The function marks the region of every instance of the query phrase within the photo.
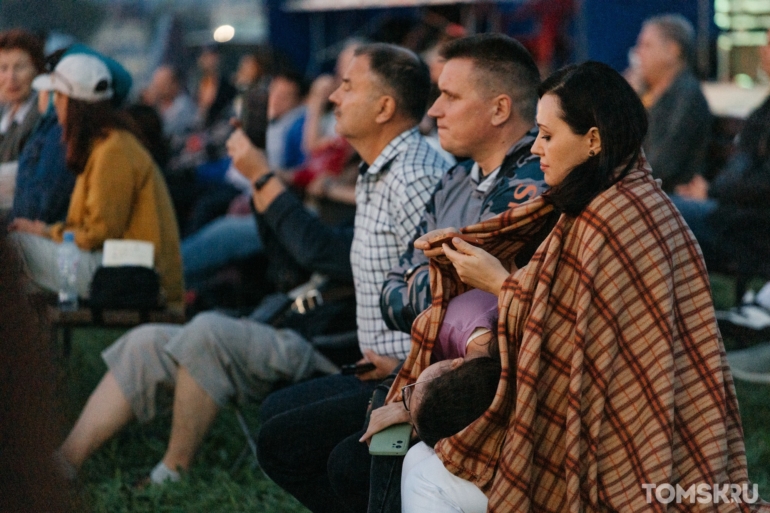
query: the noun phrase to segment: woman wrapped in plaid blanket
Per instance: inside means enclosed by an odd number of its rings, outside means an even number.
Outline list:
[[[435,451],[407,472],[402,491],[404,511],[574,512],[615,511],[758,511],[768,507],[749,486],[741,422],[732,379],[715,318],[708,277],[700,250],[688,227],[652,175],[640,148],[648,126],[645,111],[632,89],[614,70],[600,63],[590,62],[558,71],[541,85],[537,119],[540,131],[532,152],[538,154],[551,192],[489,220],[462,230],[486,241],[481,249],[454,238],[453,245],[431,250],[427,241],[438,234],[434,231],[414,243],[431,257],[432,306],[414,322],[412,350],[390,391],[389,402],[401,401],[401,388],[415,381],[428,364],[449,300],[473,287],[499,296],[498,338],[501,372],[494,400],[482,415],[458,433],[435,443]],[[512,258],[554,208],[562,215],[526,268],[511,268]],[[410,409],[422,408],[415,393]]]

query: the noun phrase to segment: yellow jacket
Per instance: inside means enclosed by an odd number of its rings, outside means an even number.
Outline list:
[[[131,239],[147,241],[155,245],[155,267],[161,278],[161,284],[170,305],[180,306],[183,301],[183,277],[178,228],[171,200],[163,177],[146,149],[132,134],[123,130],[112,130],[107,137],[96,141],[83,171],[77,178],[71,198],[66,222],[51,226],[51,238],[60,243],[65,230],[74,231],[76,244],[85,251],[99,250],[106,239]]]

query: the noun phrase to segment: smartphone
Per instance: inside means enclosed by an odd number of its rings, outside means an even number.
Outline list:
[[[341,374],[345,375],[349,375],[360,374],[374,370],[376,368],[375,364],[368,362],[364,363],[356,364],[350,364],[341,366]]]
[[[371,455],[397,456],[402,456],[406,454],[409,448],[409,442],[411,437],[412,427],[410,423],[399,423],[391,426],[373,435],[369,447],[369,451]]]
[[[449,245],[453,249],[455,249],[452,243],[452,239],[456,237],[461,239],[475,246],[481,246],[484,242],[482,239],[468,235],[459,233],[447,233],[429,241],[430,249],[441,247],[445,243]]]

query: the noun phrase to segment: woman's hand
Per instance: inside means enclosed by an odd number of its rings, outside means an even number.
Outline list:
[[[453,264],[460,279],[466,284],[478,289],[486,291],[499,296],[503,284],[511,272],[516,270],[506,270],[500,261],[484,250],[468,243],[456,237],[451,240],[456,249],[452,249],[448,244],[443,244],[443,253]]]
[[[23,218],[16,218],[9,224],[8,229],[11,232],[16,231],[29,233],[43,237],[50,238],[50,230],[47,224],[38,220],[35,221]]]
[[[372,411],[369,423],[366,431],[359,441],[369,444],[373,435],[392,425],[408,422],[411,423],[411,418],[408,411],[404,407],[404,402],[395,402],[383,406]]]
[[[432,249],[431,250],[430,241],[437,239],[447,234],[460,232],[455,227],[448,227],[431,231],[423,235],[414,241],[414,247],[423,251],[426,257],[433,258],[444,254],[442,246],[438,246]]]

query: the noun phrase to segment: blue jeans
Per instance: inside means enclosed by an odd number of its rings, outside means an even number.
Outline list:
[[[234,261],[246,258],[258,253],[263,249],[257,228],[255,216],[251,215],[244,216],[227,216],[216,219],[182,241],[181,249],[185,281],[187,286],[193,288],[213,272]]]
[[[270,478],[315,513],[361,512],[367,510],[371,459],[366,445],[356,441],[362,436],[367,407],[377,382],[363,382],[354,377],[337,374],[311,380],[278,391],[265,398],[260,411],[262,423],[257,442],[259,464]]]
[[[671,194],[670,198],[683,217],[693,233],[700,246],[706,262],[709,267],[719,259],[717,253],[718,249],[716,246],[716,235],[709,218],[711,214],[715,211],[718,205],[716,201],[711,199],[703,200],[694,200]]]

